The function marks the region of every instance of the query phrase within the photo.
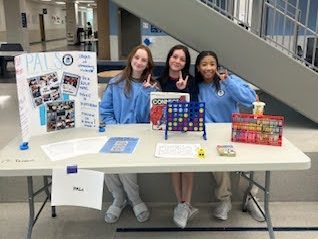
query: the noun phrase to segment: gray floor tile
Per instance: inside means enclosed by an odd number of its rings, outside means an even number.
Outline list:
[[[103,220],[104,213],[108,205],[105,205],[102,211],[92,209],[76,207],[57,207],[57,217],[52,219],[49,206],[45,207],[44,210],[34,228],[32,239],[65,239],[110,238],[123,239],[128,238],[132,239],[136,238],[158,238],[162,239],[179,238],[236,238],[241,239],[258,238],[256,239],[268,238],[267,232],[259,231],[254,232],[243,231],[247,227],[266,227],[266,224],[253,221],[249,215],[240,211],[239,205],[235,204],[227,222],[219,222],[211,217],[212,204],[206,204],[198,205],[200,212],[188,225],[188,228],[243,227],[242,232],[215,232],[211,231],[185,232],[180,231],[176,232],[115,232],[119,228],[123,229],[136,228],[176,228],[172,220],[172,216],[173,204],[150,204],[151,212],[151,218],[148,222],[142,223],[138,223],[132,212],[131,208],[126,208],[117,224],[106,224]],[[272,203],[270,207],[272,215],[273,223],[275,227],[317,227],[318,217],[318,202],[312,202],[303,203],[296,202],[290,202],[286,203]],[[0,206],[0,223],[1,239],[17,239],[24,238],[27,229],[28,207],[27,203],[2,203]],[[316,231],[280,232],[275,233],[277,239],[318,239],[318,228]]]

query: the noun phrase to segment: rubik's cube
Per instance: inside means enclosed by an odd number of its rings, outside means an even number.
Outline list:
[[[168,102],[166,108],[166,120],[165,139],[169,138],[168,137],[168,131],[177,131],[184,132],[191,131],[198,132],[203,131],[203,137],[206,141],[205,115],[205,102]]]

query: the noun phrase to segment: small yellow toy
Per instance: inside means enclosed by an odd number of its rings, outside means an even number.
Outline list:
[[[200,159],[204,159],[205,157],[205,150],[203,148],[199,148],[197,151],[197,157]]]

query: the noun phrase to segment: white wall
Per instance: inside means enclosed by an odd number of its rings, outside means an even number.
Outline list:
[[[29,39],[30,43],[35,42],[41,42],[40,30],[39,19],[39,14],[43,14],[43,8],[47,8],[47,14],[44,15],[44,24],[45,30],[46,40],[60,39],[66,37],[65,24],[65,19],[66,11],[62,10],[65,6],[54,6],[43,3],[38,3],[27,1],[27,17],[28,21]]]
[[[57,6],[49,5],[44,3],[28,1],[26,2],[27,24],[28,24],[29,40],[30,43],[35,42],[40,42],[41,40],[39,20],[39,14],[43,14],[43,9],[46,8],[48,13],[44,16],[44,21],[46,37],[46,40],[49,40],[65,38],[66,35],[65,30],[65,18],[66,12],[63,10],[64,6],[60,6],[56,5]],[[6,35],[7,28],[6,30],[5,14],[4,9],[3,0],[0,0],[0,41],[6,41]]]
[[[169,51],[172,47],[178,44],[184,44],[179,41],[168,35],[162,36],[151,36],[143,35],[142,38],[142,42],[147,38],[151,40],[152,43],[148,46],[151,50],[153,56],[153,60],[156,62],[165,62]],[[189,50],[191,58],[191,61],[194,65],[196,58],[198,54],[198,52],[190,48],[189,49]]]
[[[3,0],[0,0],[0,41],[6,41],[6,29],[5,24],[6,26],[5,20],[5,16],[4,9]]]
[[[90,22],[91,23],[93,32],[95,31],[96,27],[94,24],[94,22],[93,9],[91,8],[87,8],[86,12],[87,12],[86,18],[87,22]]]

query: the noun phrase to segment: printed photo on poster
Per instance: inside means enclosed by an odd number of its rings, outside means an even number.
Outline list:
[[[75,104],[73,100],[69,101],[59,101],[48,103],[47,104],[47,132],[48,132],[65,129],[70,128],[74,128],[75,126]]]
[[[62,85],[63,93],[76,96],[77,92],[80,82],[80,76],[75,74],[67,73],[64,72],[62,79]]]
[[[55,73],[44,74],[46,75],[37,76],[30,78],[27,79],[31,95],[33,106],[36,107],[41,105],[45,103],[51,102],[57,100],[59,100],[61,96],[60,91],[60,86],[56,71]]]

